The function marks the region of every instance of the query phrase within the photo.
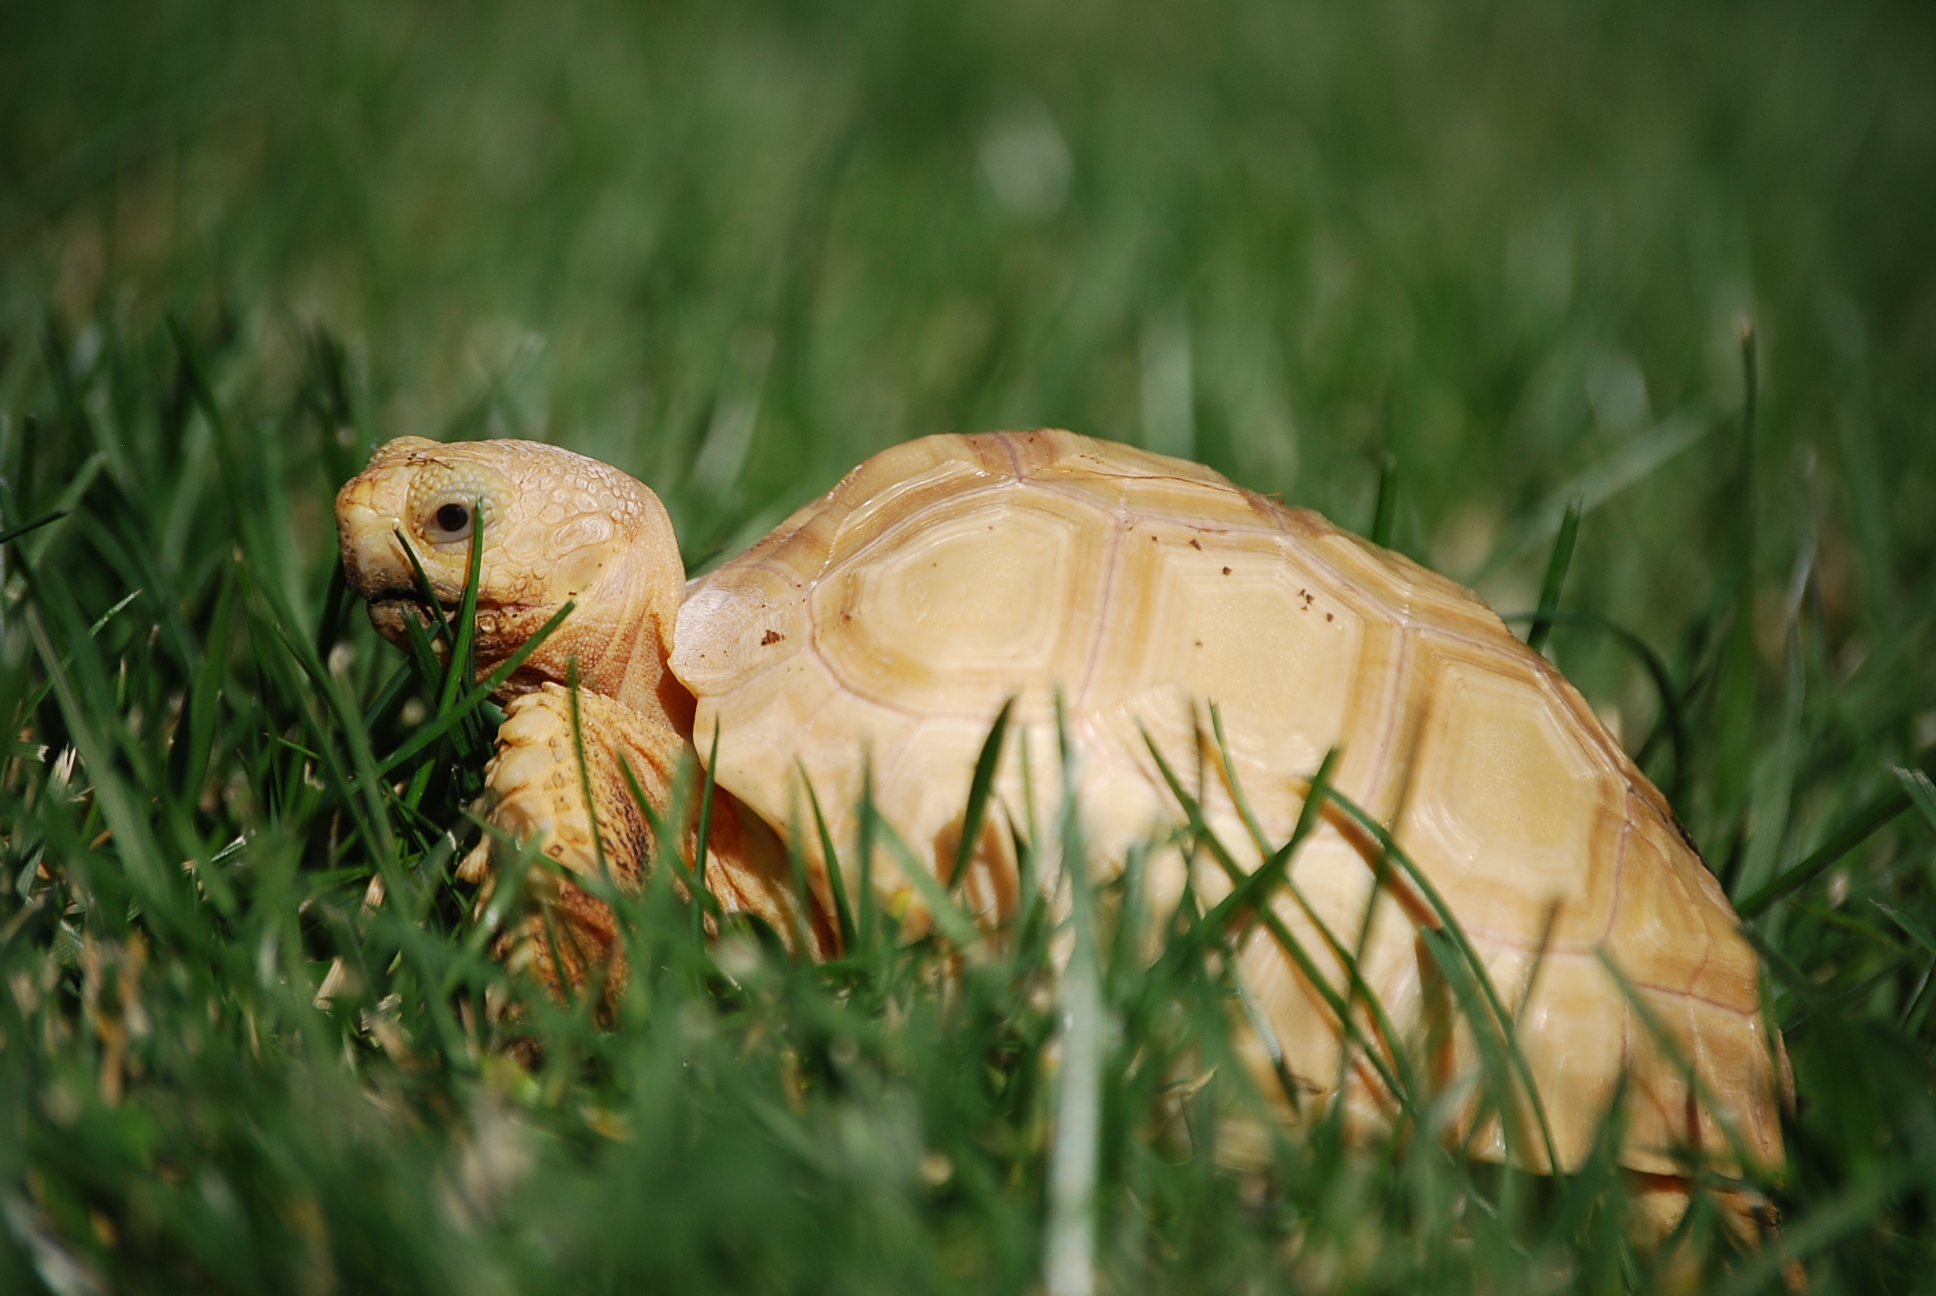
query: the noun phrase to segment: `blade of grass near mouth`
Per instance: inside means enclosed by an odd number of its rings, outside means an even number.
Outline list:
[[[483,499],[474,502],[472,531],[468,550],[466,583],[453,622],[455,635],[438,705],[439,712],[447,711],[455,702],[461,685],[470,681],[474,675],[475,615],[481,580],[484,520]],[[575,659],[571,667],[575,673]]]
[[[433,636],[442,636],[448,645],[452,639],[450,616],[446,611],[414,549],[400,530],[393,530],[393,534],[402,548],[411,566],[418,593],[424,604],[426,615],[432,623]]]
[[[557,628],[575,608],[575,602],[568,601],[536,632],[485,679],[459,698],[444,714],[426,723],[401,747],[377,766],[377,775],[386,774],[427,748],[464,717],[490,697]]]

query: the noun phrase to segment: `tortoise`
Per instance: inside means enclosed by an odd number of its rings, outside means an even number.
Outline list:
[[[1616,1094],[1626,1107],[1622,1163],[1657,1194],[1662,1229],[1684,1205],[1689,1146],[1725,1173],[1781,1164],[1780,1105],[1791,1086],[1781,1037],[1762,1017],[1756,954],[1672,810],[1571,685],[1469,591],[1310,512],[1251,493],[1203,466],[1056,430],[925,437],[876,454],[741,555],[688,584],[668,514],[649,488],[607,465],[545,444],[508,440],[446,444],[409,436],[383,445],[336,501],[346,575],[386,638],[425,614],[400,536],[408,538],[440,600],[454,606],[465,583],[476,508],[484,522],[476,634],[479,673],[502,663],[569,599],[576,609],[501,688],[506,714],[487,773],[489,818],[504,840],[533,839],[568,871],[596,875],[599,847],[621,886],[639,884],[649,836],[618,762],[663,806],[681,763],[717,749],[709,881],[725,909],[759,914],[818,958],[839,952],[830,881],[815,833],[803,833],[811,898],[798,904],[783,843],[810,782],[834,841],[851,841],[870,761],[873,804],[941,879],[954,866],[976,757],[1005,701],[1014,700],[1009,736],[1033,758],[1004,760],[962,892],[981,924],[1000,925],[1021,898],[1012,833],[1033,834],[1023,807],[1057,804],[1056,692],[1079,759],[1077,793],[1097,869],[1118,868],[1132,843],[1171,836],[1185,811],[1156,754],[1193,775],[1201,816],[1248,870],[1262,859],[1235,795],[1241,789],[1267,842],[1288,838],[1326,753],[1337,749],[1329,786],[1384,828],[1454,916],[1505,1002],[1520,1002],[1515,1035],[1550,1121],[1551,1145],[1514,1140],[1496,1119],[1467,1134],[1469,1154],[1547,1171],[1581,1166]],[[1418,1031],[1443,993],[1419,934],[1441,920],[1419,889],[1389,867],[1375,835],[1328,804],[1293,865],[1304,903],[1274,896],[1279,933],[1252,928],[1237,964],[1255,1011],[1245,1047],[1260,1074],[1281,1070],[1362,1125],[1390,1120],[1394,1101],[1361,1054],[1342,1072],[1337,996],[1348,976],[1316,923],[1354,934],[1374,907],[1360,971],[1398,1029]],[[614,948],[612,915],[585,891],[564,885],[545,900],[568,942],[512,941],[503,948],[542,977],[577,977]],[[1206,904],[1229,892],[1230,879],[1173,849],[1150,858],[1147,886],[1159,911],[1192,883]],[[927,910],[886,854],[870,873],[880,899],[918,931]],[[1449,1077],[1474,1064],[1471,1031],[1454,1029],[1437,1065]],[[567,677],[575,660],[587,777],[581,784]],[[492,876],[492,835],[461,866],[473,882]],[[1210,704],[1220,704],[1223,742],[1205,739]],[[1285,935],[1308,951],[1307,967],[1287,956]]]

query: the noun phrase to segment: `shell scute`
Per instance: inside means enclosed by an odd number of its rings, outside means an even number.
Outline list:
[[[1631,979],[1650,988],[1677,993],[1692,992],[1709,967],[1716,948],[1701,909],[1676,864],[1676,851],[1663,826],[1643,819],[1630,825],[1618,888],[1618,898],[1604,938],[1608,952]],[[1741,1004],[1738,988],[1715,983],[1707,993],[1729,993],[1729,1006],[1739,1009],[1753,1006]]]
[[[1247,794],[1266,807],[1297,803],[1302,793],[1289,793],[1289,781],[1310,775],[1333,746],[1344,749],[1338,784],[1352,794],[1365,791],[1378,746],[1377,717],[1391,683],[1382,673],[1389,659],[1390,622],[1306,562],[1277,535],[1257,532],[1194,533],[1181,525],[1139,520],[1120,547],[1111,595],[1110,624],[1117,629],[1102,635],[1077,705],[1109,709],[1137,747],[1136,720],[1148,726],[1165,752],[1189,751],[1210,703],[1218,704]],[[1122,633],[1127,626],[1148,628],[1142,633]]]
[[[1349,581],[1384,605],[1392,616],[1407,624],[1417,624],[1491,645],[1506,636],[1502,622],[1477,595],[1396,553],[1377,548],[1349,533],[1332,528],[1315,541],[1315,548]]]
[[[1611,912],[1627,789],[1598,751],[1565,725],[1541,674],[1501,671],[1498,663],[1453,641],[1432,642],[1416,669],[1429,700],[1413,756],[1399,839],[1474,931],[1528,950],[1538,943],[1548,906],[1558,905],[1552,938],[1564,947],[1587,948],[1602,935]]]
[[[1544,1112],[1562,1165],[1576,1165],[1586,1158],[1617,1091],[1619,1074],[1629,1055],[1630,1012],[1618,995],[1610,995],[1604,970],[1593,955],[1548,950],[1542,959],[1529,951],[1513,951],[1494,962],[1490,970],[1502,994],[1515,1003],[1532,977],[1532,993],[1518,1019],[1516,1039],[1543,1098]],[[1536,1148],[1536,1124],[1530,1108],[1522,1106],[1520,1136],[1524,1145],[1516,1149],[1526,1161],[1543,1165],[1543,1148]],[[1486,1134],[1500,1153],[1504,1133],[1495,1124]],[[1470,1048],[1468,1031],[1463,1041]]]
[[[789,661],[806,644],[809,628],[799,596],[799,582],[766,564],[751,563],[734,567],[729,578],[703,584],[690,593],[678,613],[671,667],[695,691],[738,686],[750,677]]]
[[[880,705],[916,713],[970,716],[983,725],[1022,679],[1036,682],[1025,701],[1032,716],[1047,715],[1049,686],[1076,682],[1102,615],[1102,579],[1108,558],[1107,529],[1092,509],[1042,492],[979,490],[944,498],[864,550],[862,560],[839,554],[809,596],[817,648],[847,689]]]

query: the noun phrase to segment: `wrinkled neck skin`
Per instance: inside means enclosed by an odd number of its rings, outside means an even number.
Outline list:
[[[683,594],[683,568],[675,549],[668,557],[659,545],[642,540],[628,547],[578,602],[579,606],[526,663],[521,675],[540,662],[543,675],[567,686],[575,657],[580,689],[610,697],[655,727],[667,728],[682,742],[689,742],[695,705],[693,697],[668,669],[678,608]]]
[[[678,610],[684,596],[684,567],[668,517],[655,497],[639,486],[648,507],[635,535],[588,558],[573,560],[573,578],[590,577],[577,588],[554,589],[547,607],[513,606],[480,609],[478,675],[484,678],[517,650],[568,598],[574,609],[497,693],[500,702],[549,682],[569,686],[575,665],[579,688],[612,699],[636,714],[643,725],[668,731],[680,744],[690,739],[694,700],[667,667]]]

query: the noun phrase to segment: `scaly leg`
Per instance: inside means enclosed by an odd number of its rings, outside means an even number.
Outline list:
[[[625,971],[614,918],[608,906],[570,879],[600,877],[599,848],[612,883],[622,890],[638,890],[656,844],[619,766],[622,758],[656,812],[664,815],[680,762],[693,750],[682,736],[603,695],[580,691],[578,702],[584,760],[582,773],[573,730],[571,696],[565,688],[549,683],[510,702],[488,770],[483,807],[492,828],[460,865],[459,879],[482,884],[479,906],[488,905],[507,842],[530,843],[562,869],[533,868],[527,875],[528,912],[498,938],[497,952],[513,971],[534,973],[546,985],[581,984],[594,969],[601,969],[613,993],[623,988]],[[790,887],[785,850],[766,826],[723,793],[716,795],[709,844],[708,885],[727,912],[756,912],[790,942],[800,932],[815,958],[831,953],[815,914],[801,914]],[[696,822],[689,822],[678,848],[688,863],[695,848]]]

